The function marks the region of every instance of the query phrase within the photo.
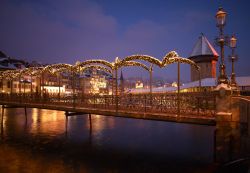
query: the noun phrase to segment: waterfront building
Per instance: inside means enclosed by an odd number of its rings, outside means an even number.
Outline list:
[[[26,61],[14,58],[12,58],[6,55],[4,52],[0,51],[0,71],[11,70],[20,69],[24,68],[28,66],[28,63]]]
[[[20,80],[20,82],[16,79],[12,81],[8,80],[1,80],[0,82],[1,92],[11,93],[12,92],[18,93],[21,90],[25,92],[26,92],[31,89],[28,89],[31,82],[30,81],[27,76],[23,76]],[[23,68],[27,67],[28,63],[26,61],[14,58],[12,58],[8,56],[2,51],[0,51],[0,71],[11,70],[23,69]],[[19,84],[21,88],[19,90]]]

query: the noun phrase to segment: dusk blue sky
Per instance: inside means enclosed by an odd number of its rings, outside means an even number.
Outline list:
[[[44,63],[73,63],[90,59],[104,59],[110,61],[114,61],[115,57],[123,58],[133,54],[145,54],[153,56],[160,59],[167,53],[172,50],[177,51],[180,56],[185,57],[189,56],[195,43],[202,32],[214,46],[214,40],[218,33],[216,26],[215,15],[220,5],[228,12],[227,23],[225,29],[225,33],[229,35],[235,33],[238,40],[238,47],[236,51],[239,56],[239,60],[236,64],[236,75],[246,76],[250,74],[249,60],[250,22],[249,1],[245,0],[236,1],[234,0],[143,0],[128,0],[124,1],[116,0],[0,0],[0,50],[4,52],[9,56],[24,59],[30,61],[35,60]],[[176,78],[176,65],[172,65],[165,69],[154,69],[154,77],[158,76],[171,80]],[[141,69],[131,67],[123,69],[125,78],[129,76],[147,77],[147,74]],[[181,65],[182,72],[181,75],[182,80],[187,81],[190,77],[188,65]],[[228,60],[228,56],[231,51],[227,47],[226,54],[227,73],[230,74],[231,70],[231,65]],[[215,49],[219,52],[218,47]]]

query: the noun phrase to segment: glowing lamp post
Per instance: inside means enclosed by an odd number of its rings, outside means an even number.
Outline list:
[[[218,79],[218,84],[228,84],[228,79],[226,73],[226,69],[224,61],[224,53],[225,37],[223,31],[223,29],[225,25],[226,21],[226,17],[227,13],[222,10],[224,9],[220,8],[219,7],[219,11],[216,13],[217,27],[218,27],[220,32],[218,37],[217,42],[220,47],[221,51],[221,56],[220,73]]]
[[[218,12],[216,13],[217,27],[218,27],[220,28],[224,26],[226,21],[226,17],[227,13],[224,11],[222,10],[224,9],[220,7]]]
[[[238,87],[237,86],[237,85],[235,77],[234,62],[237,61],[238,57],[235,55],[235,51],[237,40],[235,36],[234,35],[230,38],[230,42],[229,45],[232,51],[232,56],[231,54],[230,59],[232,63],[232,67],[231,82],[231,86],[234,88]]]

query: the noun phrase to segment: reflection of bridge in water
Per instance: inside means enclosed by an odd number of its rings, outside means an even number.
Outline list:
[[[1,94],[1,99],[0,104],[5,105],[8,107],[24,107],[50,109],[65,111],[66,115],[70,115],[82,113],[93,114],[98,114],[112,116],[118,116],[132,118],[149,119],[153,120],[170,121],[204,124],[211,125],[215,125],[215,95],[209,92],[207,93],[181,93],[178,97],[176,93],[156,94],[139,94],[135,95],[133,94],[116,96],[106,95],[102,96],[98,95],[77,95],[73,98],[65,97],[66,98],[49,95],[45,95],[41,98],[39,95],[23,94],[22,95],[16,94]]]

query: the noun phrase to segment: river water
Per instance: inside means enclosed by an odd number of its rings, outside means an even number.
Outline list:
[[[87,172],[145,172],[213,172],[214,168],[213,160],[214,144],[214,135],[215,127],[211,126],[194,125],[169,122],[154,121],[113,117],[109,116],[91,115],[91,126],[88,115],[69,116],[67,122],[65,117],[64,112],[51,110],[33,109],[27,109],[27,121],[24,114],[24,109],[19,108],[17,109],[5,109],[3,122],[1,126],[0,155],[0,172],[34,172],[38,173],[51,172]]]

